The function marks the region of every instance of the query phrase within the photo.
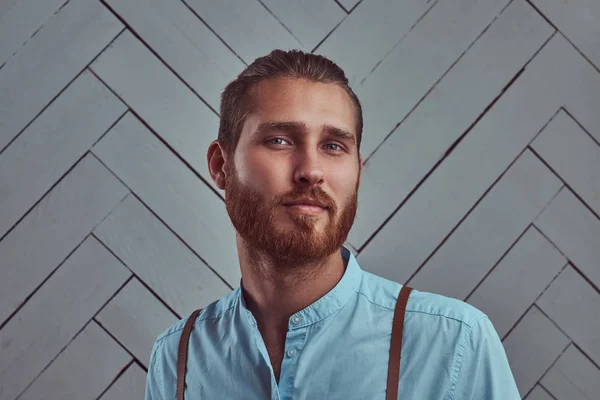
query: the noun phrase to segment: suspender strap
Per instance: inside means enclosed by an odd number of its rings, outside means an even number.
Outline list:
[[[188,353],[189,338],[195,321],[201,310],[199,309],[193,312],[187,320],[181,335],[178,349],[177,372],[176,400],[184,400],[185,381]]]
[[[398,388],[400,373],[400,364],[405,311],[410,293],[413,289],[407,286],[402,286],[396,305],[393,318],[387,383],[386,400],[397,400],[398,394]],[[181,335],[178,348],[177,371],[177,377],[176,400],[184,400],[185,379],[188,355],[189,338],[195,321],[201,310],[201,308],[193,312],[187,320]]]
[[[401,289],[397,301],[393,318],[391,338],[387,385],[386,396],[386,400],[397,400],[398,396],[398,388],[400,373],[400,362],[401,356],[404,321],[406,307],[410,293],[413,289],[404,285]]]

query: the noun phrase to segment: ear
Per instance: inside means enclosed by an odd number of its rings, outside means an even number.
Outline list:
[[[223,149],[221,145],[218,140],[214,140],[209,146],[207,154],[208,169],[212,179],[216,185],[220,189],[224,191],[226,178],[225,167],[227,160]]]
[[[359,171],[357,185],[357,192],[360,185],[361,177],[362,176],[363,164],[362,156],[359,156]]]

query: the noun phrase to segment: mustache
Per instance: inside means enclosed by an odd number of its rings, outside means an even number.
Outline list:
[[[301,198],[308,197],[312,198],[322,203],[327,207],[331,207],[334,205],[332,200],[330,196],[321,189],[317,187],[316,188],[302,189],[297,189],[287,194],[280,196],[279,197],[276,202],[277,204],[281,204],[295,201]]]

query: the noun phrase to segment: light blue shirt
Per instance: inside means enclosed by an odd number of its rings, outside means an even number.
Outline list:
[[[248,311],[240,287],[207,306],[196,319],[190,340],[185,399],[252,399],[352,399],[385,400],[393,313],[401,285],[362,270],[351,252],[342,246],[341,251],[347,266],[342,278],[331,291],[307,307],[291,316],[289,320],[279,382],[275,378],[267,350],[252,313]],[[413,289],[406,309],[398,398],[414,400],[442,399],[471,400],[511,400],[520,398],[503,346],[492,324],[486,315],[472,306],[458,300]],[[146,400],[174,400],[176,388],[176,365],[178,344],[186,317],[159,335],[152,349],[146,384]]]

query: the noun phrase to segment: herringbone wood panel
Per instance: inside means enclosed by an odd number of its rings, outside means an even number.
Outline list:
[[[596,399],[600,390],[600,36],[600,4],[595,0],[305,0],[301,1],[256,0],[11,0],[0,4],[0,399],[142,399],[152,342],[169,325],[237,288],[240,277],[233,230],[224,206],[222,193],[209,178],[205,157],[208,144],[217,136],[220,90],[250,62],[274,48],[299,48],[328,56],[344,68],[364,107],[365,129],[361,151],[365,161],[357,219],[347,241],[364,269],[416,288],[466,300],[488,314],[501,337],[522,396],[532,400],[547,399],[570,400]]]

